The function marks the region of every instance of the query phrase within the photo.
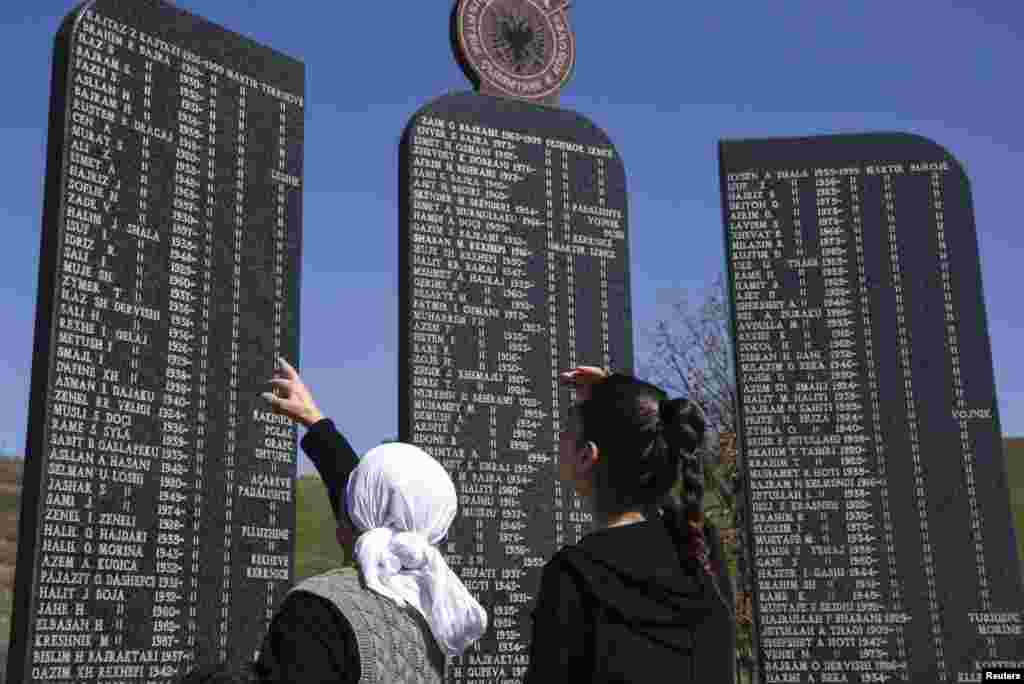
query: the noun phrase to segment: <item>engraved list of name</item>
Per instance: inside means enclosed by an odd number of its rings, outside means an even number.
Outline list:
[[[742,432],[760,643],[766,682],[979,681],[983,667],[1014,666],[1024,649],[1021,585],[1011,524],[973,218],[966,176],[948,153],[924,139],[898,135],[862,135],[800,140],[725,142],[721,149],[723,198],[732,293]]]
[[[254,400],[277,355],[296,357],[303,98],[301,64],[160,2],[97,2],[69,16],[58,38],[44,244],[29,443],[32,452],[25,485],[36,503],[19,558],[11,676],[23,682],[168,681],[196,661],[249,659],[291,577],[294,429]],[[246,72],[247,56],[266,61],[270,74]]]
[[[625,181],[623,165],[605,136],[575,114],[476,95],[447,95],[416,113],[403,140],[401,426],[402,436],[440,459],[454,479],[459,496],[459,515],[444,550],[450,563],[491,616],[488,634],[450,669],[453,682],[518,681],[526,670],[530,603],[534,600],[543,563],[560,546],[577,541],[589,528],[589,517],[574,494],[557,483],[557,442],[570,397],[556,382],[557,371],[576,364],[607,365],[628,370],[632,360],[629,302]]]

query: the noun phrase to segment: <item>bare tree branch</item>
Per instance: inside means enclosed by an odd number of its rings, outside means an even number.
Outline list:
[[[641,333],[646,343],[639,370],[641,376],[677,396],[686,396],[701,404],[708,418],[710,433],[720,439],[709,439],[709,460],[704,470],[706,500],[704,513],[719,527],[730,571],[748,578],[749,564],[742,561],[742,525],[737,524],[742,500],[739,487],[742,477],[737,465],[735,446],[737,391],[727,283],[721,274],[708,289],[702,293],[698,306],[685,289],[675,292],[666,316]],[[740,581],[736,605],[739,620],[738,653],[749,659],[753,652],[750,593],[745,589],[750,579]]]

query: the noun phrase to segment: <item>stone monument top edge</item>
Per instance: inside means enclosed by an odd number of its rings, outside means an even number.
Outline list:
[[[128,20],[137,21],[141,18],[154,13],[163,13],[168,15],[161,32],[166,32],[183,38],[198,29],[200,35],[211,31],[229,33],[246,44],[248,49],[267,54],[272,60],[292,63],[292,67],[301,70],[304,78],[305,63],[302,59],[273,47],[252,37],[194,13],[177,3],[167,0],[87,0],[79,3],[65,15],[58,32],[69,31],[73,35],[81,19],[90,12],[120,20]]]

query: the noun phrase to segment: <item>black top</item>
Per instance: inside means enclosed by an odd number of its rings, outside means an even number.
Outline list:
[[[662,519],[656,519],[589,533],[575,546],[564,547],[546,564],[534,613],[530,664],[524,683],[570,682],[663,684],[668,676],[673,682],[728,683],[734,682],[736,626],[732,616],[733,590],[723,562],[720,538],[713,526],[706,526],[711,560],[722,568],[719,583],[721,599],[709,579],[681,554]]]
[[[545,566],[535,611],[530,664],[524,684],[577,681],[642,684],[663,684],[668,671],[681,682],[734,682],[735,622],[707,577],[686,561],[660,518],[588,534],[579,544],[561,549]],[[271,624],[256,664],[263,681],[275,684],[357,684],[361,673],[357,642],[349,620],[328,601],[312,594],[295,593],[286,598]],[[299,445],[319,470],[332,502],[339,500],[359,458],[328,418],[312,426]],[[724,569],[719,584],[724,600],[732,607],[733,590],[724,566],[722,548],[716,528],[706,527],[712,563]]]
[[[273,619],[260,651],[256,666],[263,681],[274,684],[357,684],[361,673],[358,647],[353,629],[345,616],[330,602],[318,596],[301,592],[288,595]],[[312,426],[299,444],[317,468],[333,502],[343,495],[349,476],[358,462],[357,455],[343,435],[338,432],[331,420],[323,419]]]

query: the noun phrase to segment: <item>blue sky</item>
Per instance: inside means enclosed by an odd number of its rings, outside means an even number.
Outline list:
[[[1024,52],[1024,4],[991,0],[980,6],[937,0],[847,2],[621,3],[604,0],[577,0],[571,14],[578,41],[577,72],[562,96],[562,106],[582,113],[608,131],[625,161],[629,181],[634,326],[641,331],[667,312],[667,299],[675,287],[700,291],[725,267],[715,145],[719,139],[881,131],[910,131],[940,142],[964,164],[972,181],[987,309],[1003,432],[1024,436],[1024,315],[1020,301],[1020,271],[1024,256],[1021,180],[1024,176],[1024,96],[1020,87]],[[451,55],[447,35],[449,0],[257,3],[240,0],[180,0],[181,7],[306,62],[307,85],[301,370],[321,404],[361,452],[397,433],[397,145],[405,122],[418,107],[440,94],[469,88]],[[21,453],[24,448],[35,306],[52,46],[55,31],[72,4],[50,0],[0,2],[0,55],[4,88],[0,100],[0,214],[6,266],[0,270],[0,388],[0,448]]]

